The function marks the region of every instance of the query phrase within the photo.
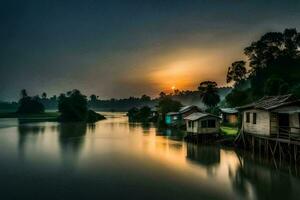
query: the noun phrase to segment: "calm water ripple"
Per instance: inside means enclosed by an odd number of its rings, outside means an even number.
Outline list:
[[[15,119],[0,119],[0,177],[1,199],[132,199],[300,199],[300,179],[287,171],[277,170],[270,164],[235,151],[211,146],[200,146],[184,143],[183,138],[183,133],[170,130],[159,130],[152,125],[145,125],[137,123],[128,123],[126,116],[122,113],[105,113],[108,119],[92,125],[77,123],[70,123],[60,124],[52,122],[34,123],[22,123]]]

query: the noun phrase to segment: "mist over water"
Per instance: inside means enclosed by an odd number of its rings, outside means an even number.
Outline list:
[[[275,171],[274,167],[261,160],[252,159],[243,153],[217,147],[189,144],[183,141],[184,133],[170,130],[159,130],[152,124],[129,123],[124,113],[104,113],[108,119],[94,124],[44,122],[40,123],[23,123],[14,119],[0,119],[0,177],[1,199],[128,199],[265,199],[297,199],[300,194],[300,179],[286,171]]]

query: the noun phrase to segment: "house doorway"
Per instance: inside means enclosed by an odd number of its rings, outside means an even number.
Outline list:
[[[284,114],[280,113],[278,114],[278,118],[279,122],[278,120],[279,126],[280,127],[289,127],[289,114]]]
[[[281,113],[280,114],[279,112],[278,117],[279,133],[283,134],[285,133],[286,135],[289,131],[289,127],[290,123],[289,118],[289,114]]]

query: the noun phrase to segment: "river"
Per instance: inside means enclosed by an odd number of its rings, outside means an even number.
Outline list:
[[[188,144],[182,140],[185,133],[168,130],[159,130],[153,125],[145,125],[137,123],[129,123],[124,113],[102,113],[108,118],[93,125],[77,123],[69,123],[61,124],[53,122],[25,123],[16,119],[0,119],[0,199],[6,199],[122,199],[300,199],[300,179],[288,170],[280,170],[260,159],[254,159],[243,153],[228,149],[211,146]]]

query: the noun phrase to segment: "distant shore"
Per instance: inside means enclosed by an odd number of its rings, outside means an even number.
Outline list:
[[[55,112],[55,111],[53,112],[49,112],[34,114],[22,114],[15,112],[0,112],[0,119],[7,118],[17,118],[22,121],[27,122],[58,122],[60,121],[59,118],[61,114],[59,112]],[[99,121],[105,119],[105,117],[101,115],[96,121],[92,121],[94,122]]]

